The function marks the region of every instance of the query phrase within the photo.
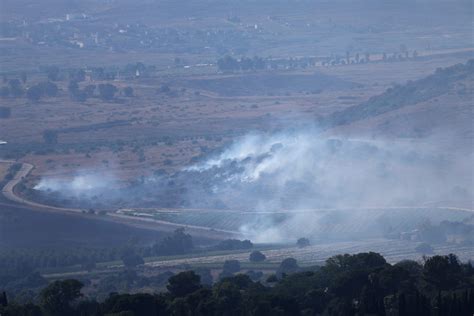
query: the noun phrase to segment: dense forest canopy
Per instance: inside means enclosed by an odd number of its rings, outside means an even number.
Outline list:
[[[246,274],[231,274],[211,286],[203,284],[199,275],[192,271],[182,272],[169,278],[166,292],[154,294],[139,293],[135,294],[125,294],[111,293],[103,302],[98,302],[81,292],[82,283],[72,279],[53,282],[46,286],[32,302],[24,305],[8,301],[8,293],[2,297],[0,312],[4,315],[190,315],[435,315],[471,316],[474,311],[474,267],[469,263],[461,263],[455,255],[429,257],[422,263],[407,260],[391,265],[379,254],[370,252],[351,255],[347,254],[334,256],[327,260],[325,265],[308,268],[298,268],[296,261],[291,258],[282,262],[279,269],[279,274],[271,276],[264,282],[255,282]]]

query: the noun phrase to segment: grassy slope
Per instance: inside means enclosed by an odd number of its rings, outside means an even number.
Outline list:
[[[425,78],[390,88],[380,95],[375,96],[371,98],[366,102],[356,105],[335,113],[329,116],[324,123],[337,126],[349,124],[358,121],[371,118],[377,116],[409,106],[414,105],[434,99],[446,94],[454,92],[461,95],[473,95],[471,87],[465,85],[473,81],[474,69],[474,60],[470,60],[468,63],[455,65],[444,69],[439,69],[433,74]]]

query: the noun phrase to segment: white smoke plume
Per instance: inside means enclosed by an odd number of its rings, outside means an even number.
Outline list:
[[[356,209],[397,207],[419,207],[439,202],[472,201],[472,174],[466,173],[470,168],[466,163],[471,157],[441,154],[433,141],[401,142],[321,138],[315,128],[274,134],[252,134],[242,138],[218,155],[186,169],[195,177],[202,176],[212,184],[212,195],[220,198],[228,208],[270,212],[295,211],[283,228],[273,221],[248,223],[241,227],[241,232],[257,241],[269,241],[284,240],[304,232],[311,234],[329,221],[342,227],[344,223],[367,221],[375,213],[356,211]],[[317,209],[351,209],[355,211],[340,214],[334,211],[324,216],[308,212]],[[200,191],[199,198],[204,197]]]
[[[221,180],[215,187],[216,192],[229,189],[230,183],[242,190],[244,186],[255,187],[271,192],[270,199],[277,199],[288,194],[292,190],[296,190],[295,208],[321,206],[338,208],[345,207],[408,206],[452,197],[453,190],[463,191],[470,197],[470,183],[472,179],[456,158],[440,155],[431,144],[411,143],[388,143],[363,140],[335,139],[321,139],[315,131],[272,134],[254,134],[247,136],[236,142],[219,155],[185,170],[199,173],[212,172],[213,178]],[[268,202],[268,198],[262,196],[261,203]],[[312,199],[315,204],[311,205]]]
[[[366,208],[417,207],[439,204],[452,207],[451,201],[472,203],[473,191],[473,177],[469,163],[472,159],[472,153],[460,155],[453,152],[446,154],[438,148],[436,140],[400,141],[376,141],[372,140],[322,137],[316,128],[305,128],[274,133],[252,133],[239,139],[219,153],[173,174],[159,173],[124,187],[117,188],[119,182],[115,177],[85,172],[81,172],[71,180],[45,178],[34,188],[44,191],[50,191],[89,202],[92,206],[99,202],[106,207],[177,207],[211,209],[228,209],[257,214],[237,228],[246,236],[256,241],[273,241],[293,240],[301,234],[312,236],[322,233],[325,227],[336,227],[341,231],[371,228],[371,232],[378,233],[395,218],[374,217],[374,213],[357,211]],[[261,212],[270,213],[276,216],[260,216]],[[410,212],[404,212],[402,217],[410,217]],[[325,210],[316,214],[312,210]],[[350,210],[341,213],[341,209]]]
[[[85,198],[98,195],[102,192],[109,190],[116,185],[116,179],[110,175],[101,175],[95,174],[89,171],[81,171],[71,179],[49,178],[48,177],[41,179],[39,183],[34,188],[35,190],[55,192],[60,192],[66,196],[77,197],[81,197]]]

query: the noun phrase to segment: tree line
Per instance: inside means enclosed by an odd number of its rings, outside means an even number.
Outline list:
[[[110,101],[114,99],[119,92],[126,97],[134,97],[134,91],[132,87],[128,86],[121,89],[111,83],[89,84],[82,88],[78,86],[88,78],[92,80],[100,80],[102,81],[115,79],[115,76],[101,67],[87,69],[71,69],[67,70],[67,76],[64,76],[64,71],[57,66],[47,66],[45,67],[40,67],[40,71],[45,75],[46,80],[35,83],[28,84],[28,76],[25,72],[21,72],[19,77],[10,79],[4,75],[3,78],[3,86],[0,87],[0,97],[5,98],[15,98],[25,97],[32,102],[36,102],[45,97],[56,97],[61,89],[58,87],[57,82],[61,81],[68,80],[68,91],[71,99],[75,101],[84,102],[89,98],[96,96],[94,91],[97,91],[97,97],[105,101]],[[148,73],[150,68],[141,63],[129,64],[118,72],[129,78],[133,73],[137,76]],[[0,118],[8,118],[9,114],[4,109],[0,116]]]
[[[350,255],[337,255],[328,259],[322,267],[299,268],[292,259],[292,269],[269,277],[265,282],[253,281],[248,275],[240,274],[225,277],[212,285],[202,283],[200,275],[192,271],[187,271],[171,276],[168,280],[165,292],[153,294],[146,293],[126,294],[111,293],[106,299],[100,302],[85,296],[81,291],[84,285],[79,281],[71,279],[54,281],[46,286],[40,293],[36,301],[24,304],[17,304],[8,300],[8,292],[0,297],[0,314],[5,315],[203,315],[390,315],[405,315],[412,316],[436,315],[471,316],[474,311],[474,269],[470,263],[461,263],[455,255],[436,256],[426,259],[423,264],[413,261],[407,260],[391,265],[379,253],[369,252]]]
[[[0,283],[6,284],[8,279],[26,275],[40,269],[67,267],[78,265],[86,266],[92,264],[109,261],[120,260],[127,266],[132,267],[138,265],[143,261],[143,257],[159,256],[180,255],[186,254],[196,251],[202,251],[206,249],[196,249],[191,235],[185,233],[184,229],[177,229],[171,234],[149,246],[142,246],[130,244],[119,247],[96,248],[76,247],[73,249],[64,248],[52,249],[4,249],[0,251]],[[10,167],[8,179],[11,179],[21,166],[21,164],[15,164]],[[12,221],[17,220],[13,214],[9,215],[5,214],[5,221]]]
[[[381,60],[375,60],[369,52],[351,54],[348,50],[345,55],[335,55],[325,58],[316,57],[286,58],[265,58],[256,56],[252,58],[246,57],[237,58],[227,55],[218,59],[217,64],[218,70],[225,73],[242,72],[254,71],[266,69],[270,69],[274,70],[281,69],[305,69],[315,65],[320,61],[322,66],[330,66],[356,64],[364,64],[374,62],[390,62],[412,60],[418,59],[419,53],[415,50],[410,53],[406,47],[401,47],[399,52],[389,53],[383,52],[381,55]]]
[[[231,72],[242,71],[252,71],[265,69],[266,65],[264,59],[260,57],[256,57],[252,58],[243,57],[239,59],[234,58],[230,56],[226,56],[217,60],[217,65],[219,70],[225,73]]]
[[[0,251],[0,283],[5,286],[39,270],[79,266],[86,270],[91,270],[95,268],[96,263],[120,260],[126,268],[133,268],[144,263],[144,258],[149,257],[177,255],[182,255],[191,253],[218,250],[222,251],[243,250],[251,249],[254,245],[248,240],[243,241],[231,239],[222,241],[214,245],[203,247],[196,247],[194,243],[191,235],[186,233],[184,229],[180,228],[149,246],[139,246],[132,243],[119,247],[96,248],[76,247],[73,249],[64,248],[52,249],[4,249]],[[20,168],[22,164],[14,164],[10,168],[8,173],[7,180],[12,178]],[[11,221],[17,220],[13,214],[6,214],[4,220]]]

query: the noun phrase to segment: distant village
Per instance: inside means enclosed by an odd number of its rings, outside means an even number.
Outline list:
[[[0,31],[0,41],[7,42],[24,41],[37,46],[54,47],[65,47],[73,49],[87,49],[106,50],[112,52],[118,52],[132,50],[144,50],[165,53],[182,54],[186,53],[197,54],[207,54],[219,56],[228,56],[232,59],[222,57],[217,66],[222,72],[229,72],[253,70],[300,69],[317,66],[323,66],[327,67],[372,62],[389,62],[409,60],[418,58],[419,54],[416,50],[409,51],[403,43],[396,52],[366,52],[348,51],[326,56],[285,56],[281,57],[267,56],[258,56],[257,64],[251,65],[252,60],[241,56],[251,55],[252,46],[264,40],[265,35],[279,35],[257,24],[243,24],[238,16],[227,17],[227,21],[237,27],[197,29],[190,27],[149,27],[143,24],[128,24],[116,23],[112,25],[99,24],[98,19],[83,13],[71,13],[59,18],[50,18],[34,24],[24,20],[20,21],[16,20],[4,22]],[[216,61],[207,61],[193,66],[178,58],[174,63],[174,67],[187,68],[216,66]],[[269,16],[267,20],[278,21],[277,18]],[[287,26],[287,22],[280,22]]]

